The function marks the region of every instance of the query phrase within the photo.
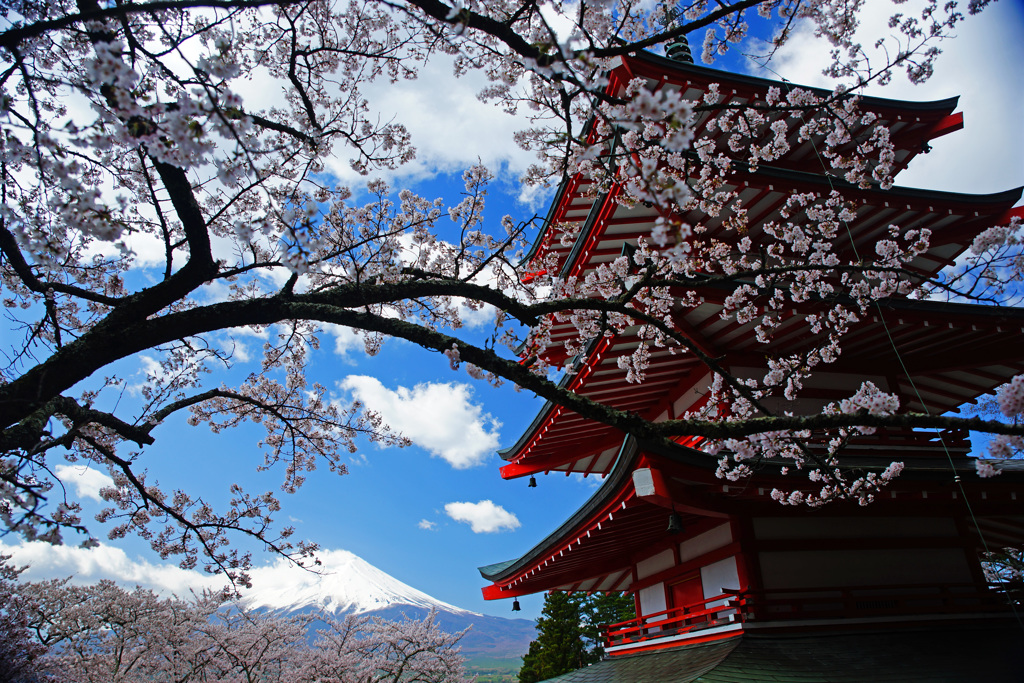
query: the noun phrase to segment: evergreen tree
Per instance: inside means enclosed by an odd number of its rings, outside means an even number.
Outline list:
[[[604,627],[608,625],[634,619],[636,615],[636,607],[634,598],[631,594],[615,593],[596,593],[591,595],[584,595],[581,604],[581,613],[584,637],[589,646],[589,662],[600,660],[604,653]]]
[[[537,638],[531,642],[519,673],[519,683],[535,683],[575,670],[600,659],[603,654],[603,625],[626,620],[635,617],[635,607],[632,597],[619,594],[593,594],[556,592],[546,595],[541,617],[537,621]]]
[[[538,636],[531,644],[519,674],[519,683],[535,683],[582,667],[587,662],[579,598],[564,592],[555,592],[546,596],[541,616],[537,622]]]

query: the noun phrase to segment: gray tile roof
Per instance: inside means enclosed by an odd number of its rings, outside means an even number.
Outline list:
[[[551,679],[548,683],[894,683],[1024,683],[1024,626],[1014,621],[1004,621],[997,627],[968,628],[953,626],[941,629],[860,633],[826,633],[811,635],[780,635],[749,633],[726,640],[634,655],[614,657],[585,668]]]

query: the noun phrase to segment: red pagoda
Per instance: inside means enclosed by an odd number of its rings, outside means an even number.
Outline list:
[[[653,445],[549,403],[515,444],[504,451],[503,479],[558,473],[603,476],[603,486],[581,509],[521,558],[480,568],[486,599],[504,599],[545,591],[627,591],[636,599],[637,619],[608,627],[605,660],[552,681],[1024,681],[1024,626],[1011,597],[989,585],[981,562],[984,551],[1024,545],[1024,470],[1006,466],[999,477],[979,478],[966,433],[887,429],[849,442],[839,467],[875,471],[902,460],[905,470],[866,507],[844,500],[816,508],[779,505],[770,492],[795,485],[777,466],[766,465],[752,478],[733,482],[716,476],[717,458],[702,451],[699,437]],[[899,396],[901,410],[940,414],[954,412],[1024,371],[1024,309],[887,298],[847,333],[840,357],[815,375],[804,400],[823,404],[850,396],[866,379]],[[922,274],[933,275],[953,262],[981,231],[1021,215],[1021,189],[981,196],[898,188],[884,190],[845,185],[844,197],[858,206],[848,228],[853,244],[869,252],[890,225],[931,229],[930,247],[912,263]],[[594,400],[657,422],[695,411],[707,398],[712,372],[693,354],[653,352],[644,382],[631,384],[616,360],[639,343],[628,334],[600,337],[567,367],[563,386]],[[616,202],[617,189],[593,192],[584,177],[572,177],[560,187],[533,256],[556,254],[561,276],[581,276],[635,248],[638,237],[649,235],[657,215],[653,209]],[[755,339],[755,324],[720,316],[727,292],[701,291],[701,304],[676,310],[676,324],[702,352],[739,378],[763,370],[765,356],[798,348],[805,338],[782,330],[766,342]],[[730,175],[726,189],[742,197],[751,227],[773,219],[793,192],[828,193],[830,187],[812,143],[792,140],[787,155],[752,172]],[[624,58],[610,76],[609,93],[617,93],[638,76],[696,102],[716,82],[730,103],[754,101],[779,84],[650,55]],[[889,127],[901,169],[933,139],[964,126],[954,99],[921,103],[863,98],[860,105]],[[682,219],[711,233],[723,228],[729,216],[691,212]],[[547,362],[561,365],[557,342],[576,334],[570,323],[555,324]],[[574,244],[564,244],[547,233],[568,222],[580,226]],[[819,312],[826,304],[807,302],[793,317]]]

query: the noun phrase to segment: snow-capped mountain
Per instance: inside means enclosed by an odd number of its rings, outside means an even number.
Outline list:
[[[436,610],[439,625],[451,633],[471,627],[460,643],[462,653],[468,658],[470,669],[477,671],[505,670],[512,678],[536,633],[533,620],[509,619],[476,613],[438,600],[396,579],[348,551],[334,550],[317,553],[321,563],[316,572],[307,571],[281,560],[272,565],[251,570],[253,588],[241,597],[247,607],[288,614],[325,610],[339,616],[351,614],[368,614],[394,620],[409,618],[422,619],[432,609]],[[484,668],[475,669],[482,661]]]
[[[318,557],[322,564],[313,571],[308,571],[281,560],[268,567],[253,569],[252,574],[253,589],[243,594],[243,600],[249,608],[288,612],[310,609],[321,609],[338,614],[357,614],[380,611],[396,606],[406,606],[428,610],[434,608],[443,612],[471,617],[481,615],[438,600],[398,580],[373,566],[351,552],[340,550],[319,552]]]

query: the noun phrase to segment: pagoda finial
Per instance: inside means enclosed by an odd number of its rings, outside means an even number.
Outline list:
[[[679,62],[693,64],[694,62],[689,44],[685,34],[681,34],[666,45],[666,57]],[[666,31],[681,26],[677,21],[684,16],[684,9],[678,4],[665,4],[660,6],[660,14],[656,20],[662,31]]]
[[[670,59],[684,63],[694,64],[694,62],[689,44],[685,35],[680,35],[667,46],[666,51],[666,56]]]

